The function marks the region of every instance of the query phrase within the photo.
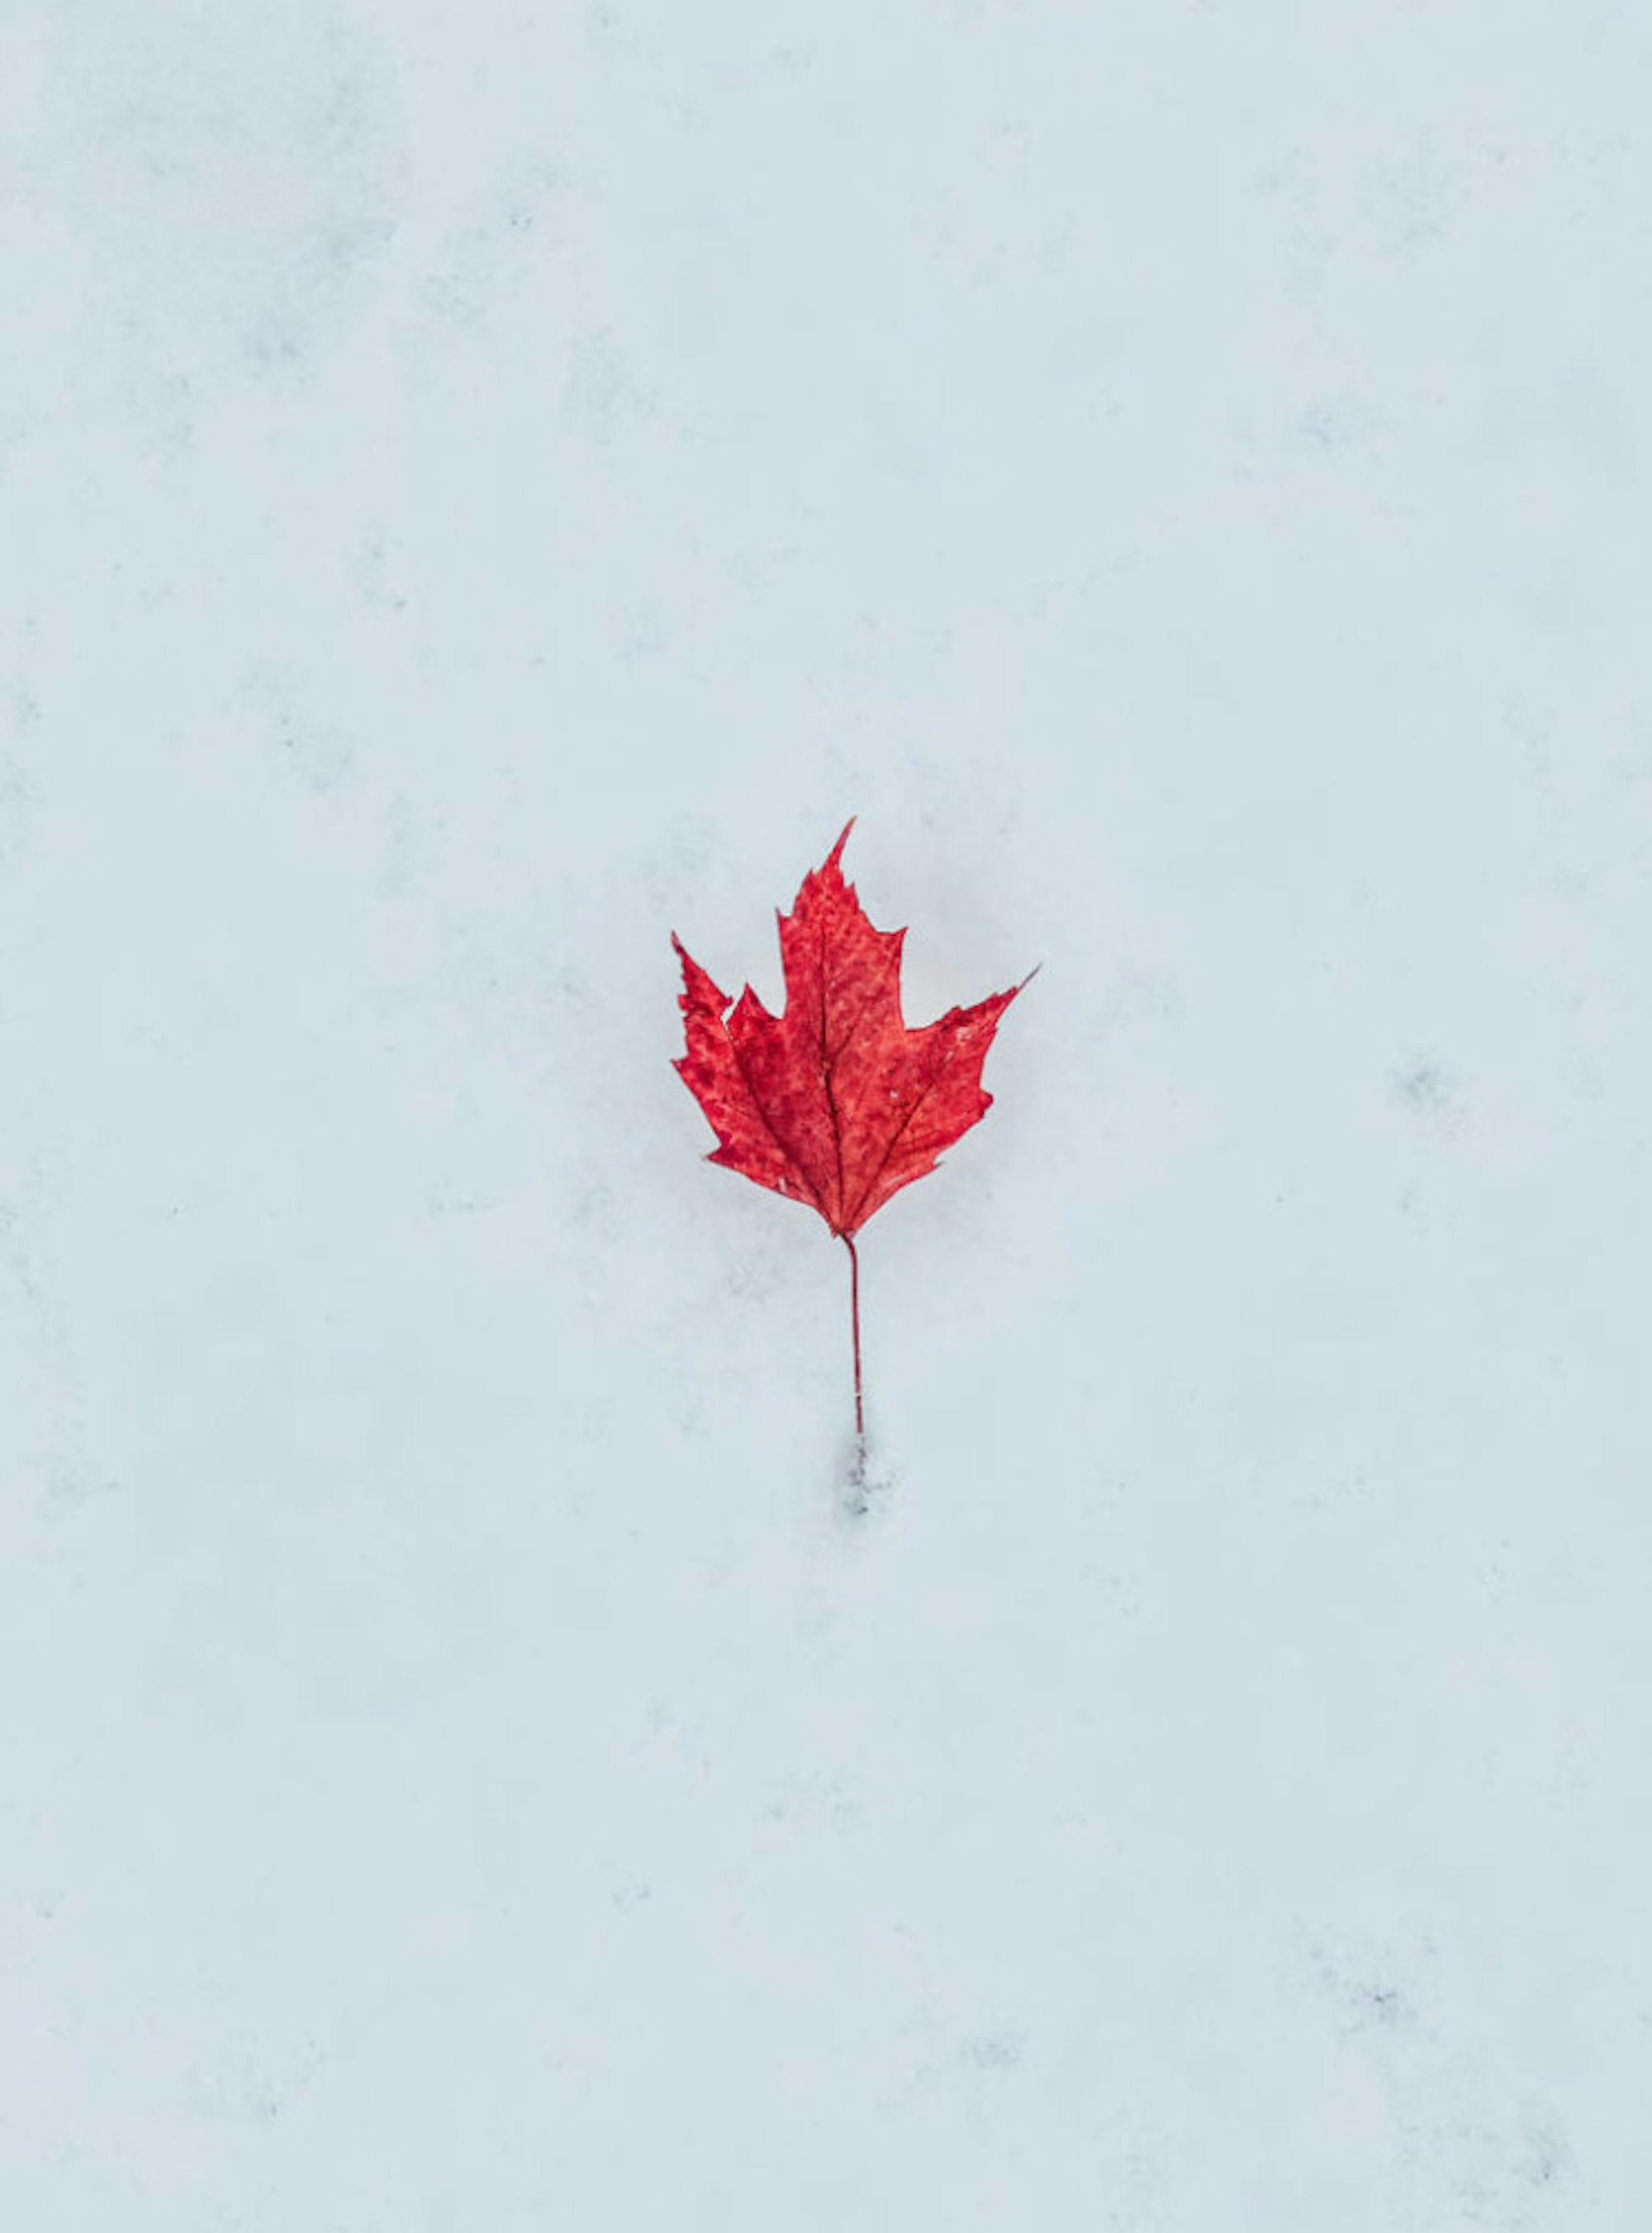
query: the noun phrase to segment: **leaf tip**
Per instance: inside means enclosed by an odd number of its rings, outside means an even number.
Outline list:
[[[846,843],[858,817],[851,815],[836,840],[823,865],[827,868],[835,868],[838,866]]]

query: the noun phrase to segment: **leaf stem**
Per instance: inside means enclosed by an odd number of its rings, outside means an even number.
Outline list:
[[[851,1269],[851,1312],[855,1423],[856,1438],[864,1442],[864,1430],[859,1299],[858,1259],[853,1240],[849,1234],[842,1234],[849,1258]]]

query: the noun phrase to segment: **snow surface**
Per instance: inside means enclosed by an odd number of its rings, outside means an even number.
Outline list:
[[[8,12],[0,718],[0,2224],[18,2233],[1631,2233],[1652,2223],[1652,1519],[1646,1400],[1652,687],[1647,638],[1651,16],[1623,0],[1062,3],[302,0],[19,0]],[[772,916],[855,811],[849,863],[875,921],[907,924],[914,1017],[1041,970],[989,1058],[992,1115],[862,1238],[873,1508],[849,1516],[847,1266],[814,1218],[703,1162],[707,1130],[677,1079],[673,928],[722,981],[778,995]]]

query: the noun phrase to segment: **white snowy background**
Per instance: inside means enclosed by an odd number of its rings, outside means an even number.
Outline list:
[[[1628,0],[887,2],[530,0],[12,0],[3,29],[4,341],[0,426],[0,2223],[17,2233],[1629,2233],[1652,2222],[1652,1438],[1647,1425],[1652,667],[1648,653],[1652,17]],[[1042,967],[989,1059],[994,1111],[862,1240],[877,1508],[843,1511],[849,1403],[845,1260],[811,1214],[703,1162],[710,1134],[678,1080],[673,928],[724,984],[779,995],[773,915],[855,812],[848,865],[875,921],[909,924],[908,1013],[923,1018]]]

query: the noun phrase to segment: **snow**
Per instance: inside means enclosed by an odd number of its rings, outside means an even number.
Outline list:
[[[901,1],[876,10],[250,0],[229,11],[28,0],[10,15],[0,750],[0,2223],[25,2233],[530,2233],[530,2229],[1113,2229],[1113,2233],[1615,2233],[1652,2220],[1647,1253],[1652,692],[1645,625],[1647,23],[1628,8]],[[772,915],[854,812],[848,868],[880,927],[907,923],[908,1013],[920,1019],[1039,968],[988,1058],[991,1114],[862,1236],[870,1508],[845,1509],[852,1427],[844,1254],[807,1211],[706,1165],[706,1127],[678,1080],[673,928],[719,978],[779,998]]]

